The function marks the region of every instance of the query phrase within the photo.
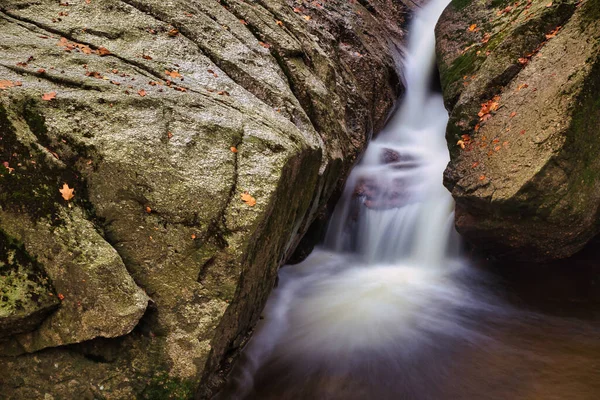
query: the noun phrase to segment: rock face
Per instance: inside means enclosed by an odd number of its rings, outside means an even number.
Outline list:
[[[461,234],[478,246],[500,256],[524,260],[539,260],[567,257],[582,248],[599,231],[600,181],[600,8],[599,0],[565,1],[544,1],[530,0],[519,2],[454,0],[444,13],[437,27],[437,49],[441,79],[446,105],[451,114],[447,135],[452,157],[444,178],[456,201],[456,226]]]
[[[229,365],[257,319],[276,278],[277,269],[294,250],[305,231],[343,181],[371,135],[381,129],[402,90],[395,62],[408,7],[396,0],[306,2],[277,0],[243,1],[82,0],[56,1],[4,0],[0,8],[0,269],[0,293],[0,384],[3,395],[11,399],[54,398],[153,399],[207,397],[218,388]],[[74,198],[58,191],[66,184]]]

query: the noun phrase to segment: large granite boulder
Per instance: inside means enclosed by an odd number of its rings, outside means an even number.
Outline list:
[[[17,294],[30,302],[18,314],[0,297],[0,392],[11,399],[52,398],[104,399],[208,397],[219,387],[230,363],[249,335],[276,280],[277,268],[291,255],[307,229],[341,185],[372,134],[381,129],[402,90],[396,64],[408,7],[396,0],[344,1],[218,0],[4,0],[0,5],[0,236],[7,246],[0,245],[0,276],[20,277],[28,291]],[[18,290],[1,282],[0,290],[14,299]],[[22,252],[24,261],[12,262],[14,248]],[[25,322],[14,330],[16,320]]]
[[[596,0],[528,0],[519,2],[454,0],[442,15],[437,27],[437,49],[441,79],[446,105],[450,113],[447,136],[452,158],[445,175],[445,184],[456,199],[456,225],[460,233],[479,247],[499,256],[523,260],[540,260],[566,257],[578,251],[600,231],[600,33],[600,3]]]

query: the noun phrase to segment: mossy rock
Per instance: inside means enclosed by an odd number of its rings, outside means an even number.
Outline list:
[[[0,231],[0,338],[33,330],[54,310],[59,306],[60,302],[48,278],[34,259],[28,254],[16,242]]]
[[[515,3],[506,8],[494,2],[469,2],[461,12],[452,6],[445,10],[436,28],[438,54],[446,104],[450,114],[447,135],[451,158],[443,180],[457,202],[456,227],[473,244],[500,257],[534,261],[568,257],[580,249],[600,231],[600,167],[596,157],[600,144],[597,128],[599,122],[598,83],[600,56],[600,23],[588,17],[600,11],[598,0],[544,2],[535,0],[529,3]],[[490,100],[496,103],[495,109],[483,116],[478,114]],[[466,137],[467,144],[464,150],[456,143]],[[481,27],[479,31],[468,31],[472,24]],[[466,54],[460,50],[473,45]]]

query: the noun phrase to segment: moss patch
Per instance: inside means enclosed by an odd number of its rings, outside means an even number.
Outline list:
[[[159,371],[153,377],[145,389],[138,397],[139,400],[188,400],[193,398],[195,387],[196,385],[191,381],[170,377],[167,372]]]
[[[16,242],[0,231],[0,337],[28,331],[33,329],[44,319],[47,314],[58,306],[59,302],[48,278],[34,259]]]

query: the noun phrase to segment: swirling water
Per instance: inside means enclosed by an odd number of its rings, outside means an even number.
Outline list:
[[[600,334],[596,312],[575,317],[524,304],[528,288],[510,286],[510,278],[494,276],[471,265],[459,253],[459,240],[453,228],[452,199],[440,181],[449,157],[444,136],[448,117],[440,94],[432,89],[435,55],[434,25],[449,0],[431,0],[413,19],[403,65],[406,90],[402,105],[377,139],[370,144],[361,163],[353,171],[331,221],[324,246],[314,251],[302,264],[281,268],[278,286],[270,298],[258,327],[218,399],[589,399],[600,398]],[[595,268],[587,272],[585,287],[591,290],[600,273]],[[582,283],[566,276],[562,284],[575,286]],[[573,292],[563,295],[559,303],[568,305]],[[553,286],[534,279],[532,285]],[[511,266],[503,266],[503,272],[516,270]]]

